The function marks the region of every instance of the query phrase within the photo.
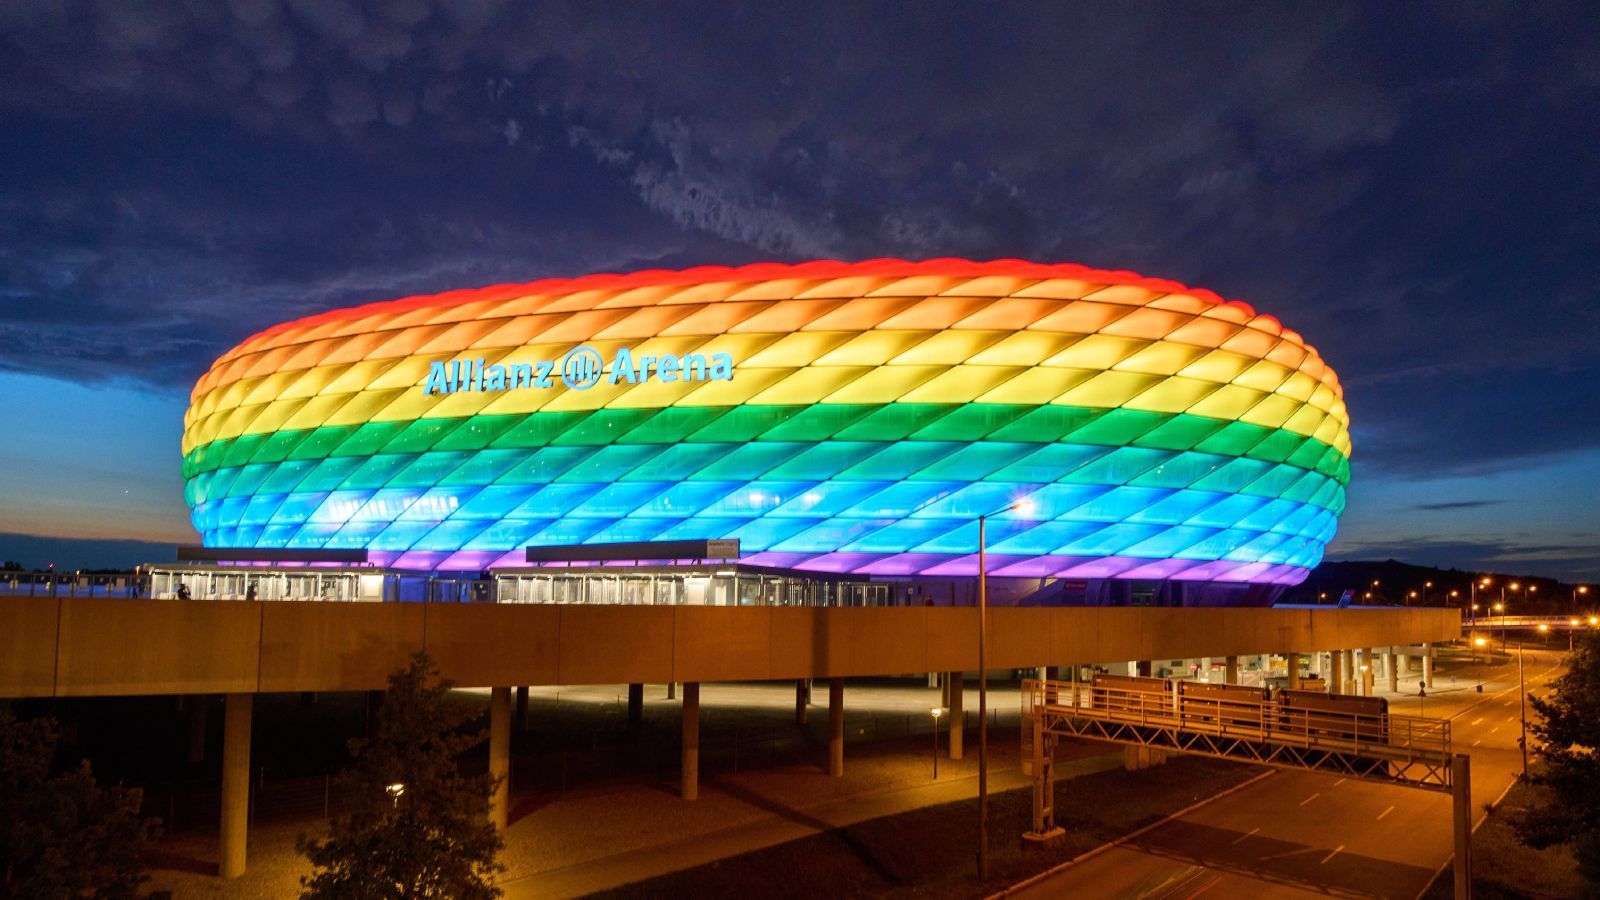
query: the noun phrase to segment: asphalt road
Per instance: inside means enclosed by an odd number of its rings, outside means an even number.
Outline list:
[[[1364,896],[1413,900],[1452,856],[1451,798],[1443,793],[1281,769],[1243,789],[1164,824],[1015,894],[1025,898],[1155,898]],[[1451,716],[1454,750],[1471,755],[1474,823],[1484,818],[1484,805],[1499,799],[1521,769],[1517,667],[1515,656],[1499,666],[1439,668],[1425,704],[1428,716]],[[1529,650],[1525,662],[1528,689],[1541,693],[1550,679],[1559,675],[1559,653]],[[1391,712],[1417,714],[1416,676],[1400,687],[1413,696],[1391,699]],[[1472,688],[1481,677],[1486,682],[1481,695]]]

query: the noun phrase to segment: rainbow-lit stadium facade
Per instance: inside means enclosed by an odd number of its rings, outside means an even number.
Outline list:
[[[371,304],[293,321],[255,335],[224,355],[196,385],[186,418],[183,471],[194,524],[208,546],[238,548],[365,548],[376,562],[399,569],[476,570],[522,564],[524,546],[738,537],[746,564],[875,576],[968,577],[977,570],[978,515],[987,515],[987,569],[992,576],[1284,585],[1301,582],[1333,534],[1349,477],[1348,419],[1336,375],[1299,335],[1243,303],[1132,273],[1015,261],[880,260],[639,272],[499,286]]]

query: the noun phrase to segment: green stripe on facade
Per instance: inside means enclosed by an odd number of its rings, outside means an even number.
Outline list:
[[[1248,458],[1315,471],[1346,485],[1349,478],[1348,460],[1338,450],[1315,439],[1285,431],[1185,414],[1170,414],[1121,409],[989,404],[895,404],[875,405],[822,404],[802,406],[677,407],[473,416],[294,430],[214,441],[189,452],[182,465],[185,479],[220,469],[297,460],[456,451],[620,444],[819,442],[818,434],[831,442],[974,441],[1137,447]]]

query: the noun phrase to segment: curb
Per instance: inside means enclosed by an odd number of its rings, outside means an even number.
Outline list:
[[[1269,768],[1255,776],[1155,821],[1094,848],[989,896],[985,900],[998,900],[1031,887],[1041,882],[1183,816],[1272,776],[1277,770]]]

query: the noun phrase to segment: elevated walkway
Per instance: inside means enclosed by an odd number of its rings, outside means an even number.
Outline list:
[[[356,603],[0,597],[0,697],[85,696],[367,690],[384,688],[387,676],[420,650],[432,655],[443,676],[463,686],[670,683],[846,677],[977,670],[978,610],[968,607],[742,607],[561,604]],[[1354,608],[1350,609],[1032,607],[989,610],[989,668],[995,670],[1079,663],[1318,651],[1441,642],[1460,637],[1457,609]]]

